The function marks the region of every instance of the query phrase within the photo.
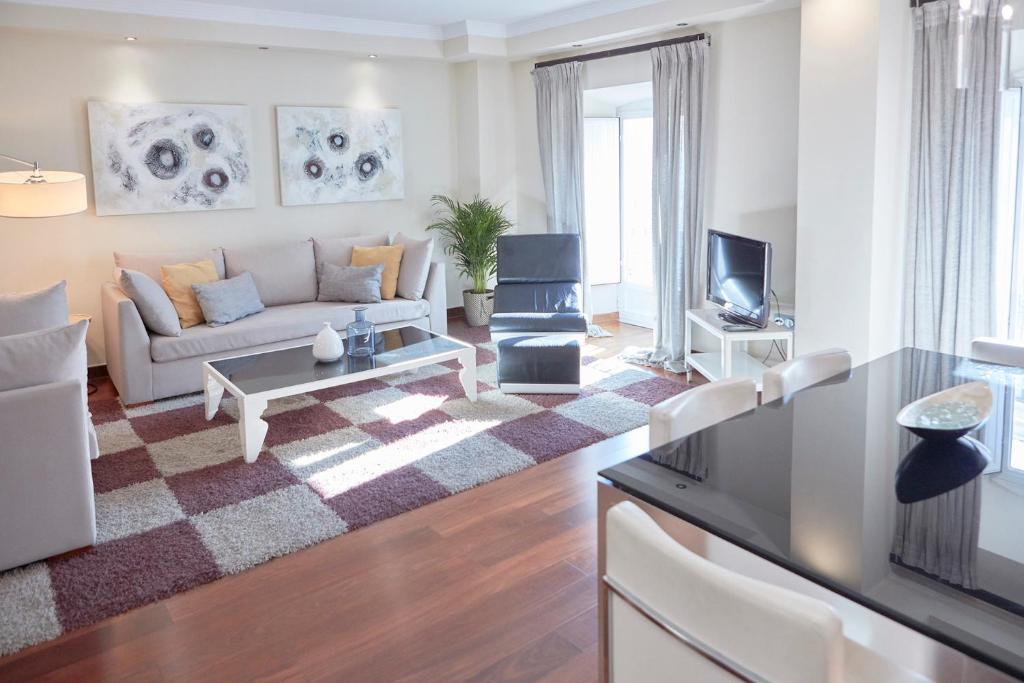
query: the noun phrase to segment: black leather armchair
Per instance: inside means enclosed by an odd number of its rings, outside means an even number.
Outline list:
[[[582,268],[579,237],[575,235],[541,234],[505,236],[499,238],[497,248],[497,284],[495,288],[494,311],[490,320],[491,339],[498,345],[498,380],[500,389],[507,393],[579,393],[580,377],[580,349],[587,333],[587,323],[581,309]]]

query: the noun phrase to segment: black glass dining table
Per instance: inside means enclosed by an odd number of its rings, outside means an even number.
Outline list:
[[[599,472],[603,482],[1003,673],[1024,679],[1024,370],[974,361],[966,358],[907,348],[857,367],[844,374]],[[947,480],[944,468],[923,466],[912,469],[937,495],[901,503],[896,494],[900,464],[921,440],[896,423],[897,412],[912,401],[948,388],[977,380],[987,381],[994,395],[993,409],[985,425],[969,436],[984,445],[989,464],[966,480]]]

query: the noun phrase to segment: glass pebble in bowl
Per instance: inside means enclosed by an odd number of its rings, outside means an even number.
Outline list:
[[[993,396],[988,383],[983,381],[976,381],[954,387],[920,399],[904,407],[897,416],[898,423],[924,439],[956,439],[981,426],[988,418],[992,408]]]

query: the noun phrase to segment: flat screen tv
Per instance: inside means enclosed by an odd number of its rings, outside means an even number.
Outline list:
[[[765,328],[770,317],[770,304],[772,249],[770,243],[721,232],[709,230],[708,235],[707,282],[707,299],[723,309],[720,317],[732,323],[748,325]]]

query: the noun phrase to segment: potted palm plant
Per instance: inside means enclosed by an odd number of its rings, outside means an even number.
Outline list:
[[[497,205],[478,196],[469,202],[463,203],[443,195],[434,195],[432,201],[437,210],[436,222],[428,226],[428,230],[439,232],[443,239],[445,253],[454,259],[456,269],[464,277],[472,280],[472,288],[463,291],[464,305],[467,323],[472,326],[486,325],[493,310],[493,290],[486,288],[490,279],[497,271],[497,239],[512,229],[513,225],[504,215],[505,204]]]

